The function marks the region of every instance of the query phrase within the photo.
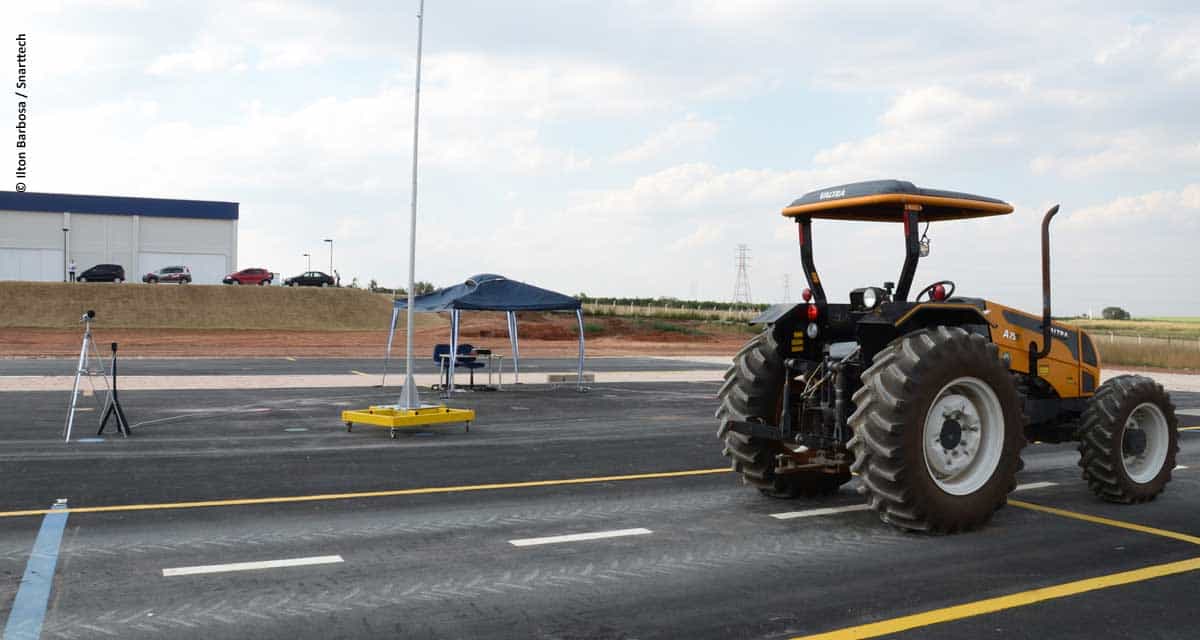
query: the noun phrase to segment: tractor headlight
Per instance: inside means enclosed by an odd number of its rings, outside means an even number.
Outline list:
[[[863,306],[867,309],[871,309],[875,308],[879,301],[879,297],[875,288],[867,288],[863,293]]]
[[[819,329],[818,325],[815,323],[808,323],[805,333],[809,339],[814,339],[818,336]]]
[[[883,302],[889,300],[889,295],[886,290],[875,287],[865,287],[856,289],[850,291],[850,303],[851,311],[860,312],[866,312],[874,310]]]

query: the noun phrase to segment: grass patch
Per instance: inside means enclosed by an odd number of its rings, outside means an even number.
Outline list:
[[[703,335],[703,332],[696,328],[691,326],[677,324],[660,320],[653,320],[648,322],[644,321],[640,323],[643,327],[647,327],[654,331],[696,336]]]
[[[1133,366],[1195,371],[1200,369],[1200,347],[1193,345],[1189,348],[1181,348],[1176,345],[1123,343],[1119,342],[1114,344],[1100,343],[1095,344],[1100,353],[1102,366]]]
[[[607,328],[604,324],[597,322],[584,322],[584,328],[585,336],[595,336],[605,333]],[[577,334],[578,332],[578,326],[573,324],[570,328],[570,332]]]
[[[1137,320],[1142,320],[1156,322],[1185,323],[1190,324],[1200,324],[1200,317],[1150,317],[1148,318],[1140,318]]]
[[[1169,319],[1145,319],[1120,321],[1116,320],[1090,320],[1086,319],[1070,320],[1064,320],[1065,323],[1077,326],[1093,334],[1097,337],[1109,333],[1116,335],[1141,335],[1146,337],[1175,338],[1200,338],[1200,319],[1183,318]]]

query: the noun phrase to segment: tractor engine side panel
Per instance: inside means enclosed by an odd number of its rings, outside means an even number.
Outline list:
[[[1051,350],[1047,357],[1039,360],[1036,375],[1050,385],[1060,398],[1076,398],[1090,396],[1098,386],[1100,377],[1099,359],[1089,336],[1084,332],[1069,325],[1053,322],[1051,326]],[[991,329],[992,338],[1002,353],[1010,357],[1010,369],[1019,373],[1029,373],[1029,346],[1032,341],[1040,349],[1042,342],[1042,318],[990,301],[985,301],[987,318],[993,325]]]

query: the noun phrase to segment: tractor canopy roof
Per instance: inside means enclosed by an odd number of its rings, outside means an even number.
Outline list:
[[[812,191],[797,199],[783,210],[783,216],[843,220],[886,222],[904,222],[904,211],[919,211],[919,221],[939,221],[1007,214],[1013,211],[1013,206],[1000,200],[966,193],[920,188],[910,182],[897,180],[878,180],[846,184]]]

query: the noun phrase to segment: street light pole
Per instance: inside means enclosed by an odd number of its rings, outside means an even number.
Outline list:
[[[63,266],[64,270],[63,277],[63,282],[68,282],[68,278],[69,242],[68,237],[69,231],[68,227],[62,227],[63,235],[64,259]]]
[[[306,271],[311,271],[311,257],[309,253],[305,253],[304,252],[303,257],[305,257],[307,261],[307,264]]]
[[[333,239],[327,238],[323,241],[329,243],[329,274],[331,277],[334,275],[333,262]]]

